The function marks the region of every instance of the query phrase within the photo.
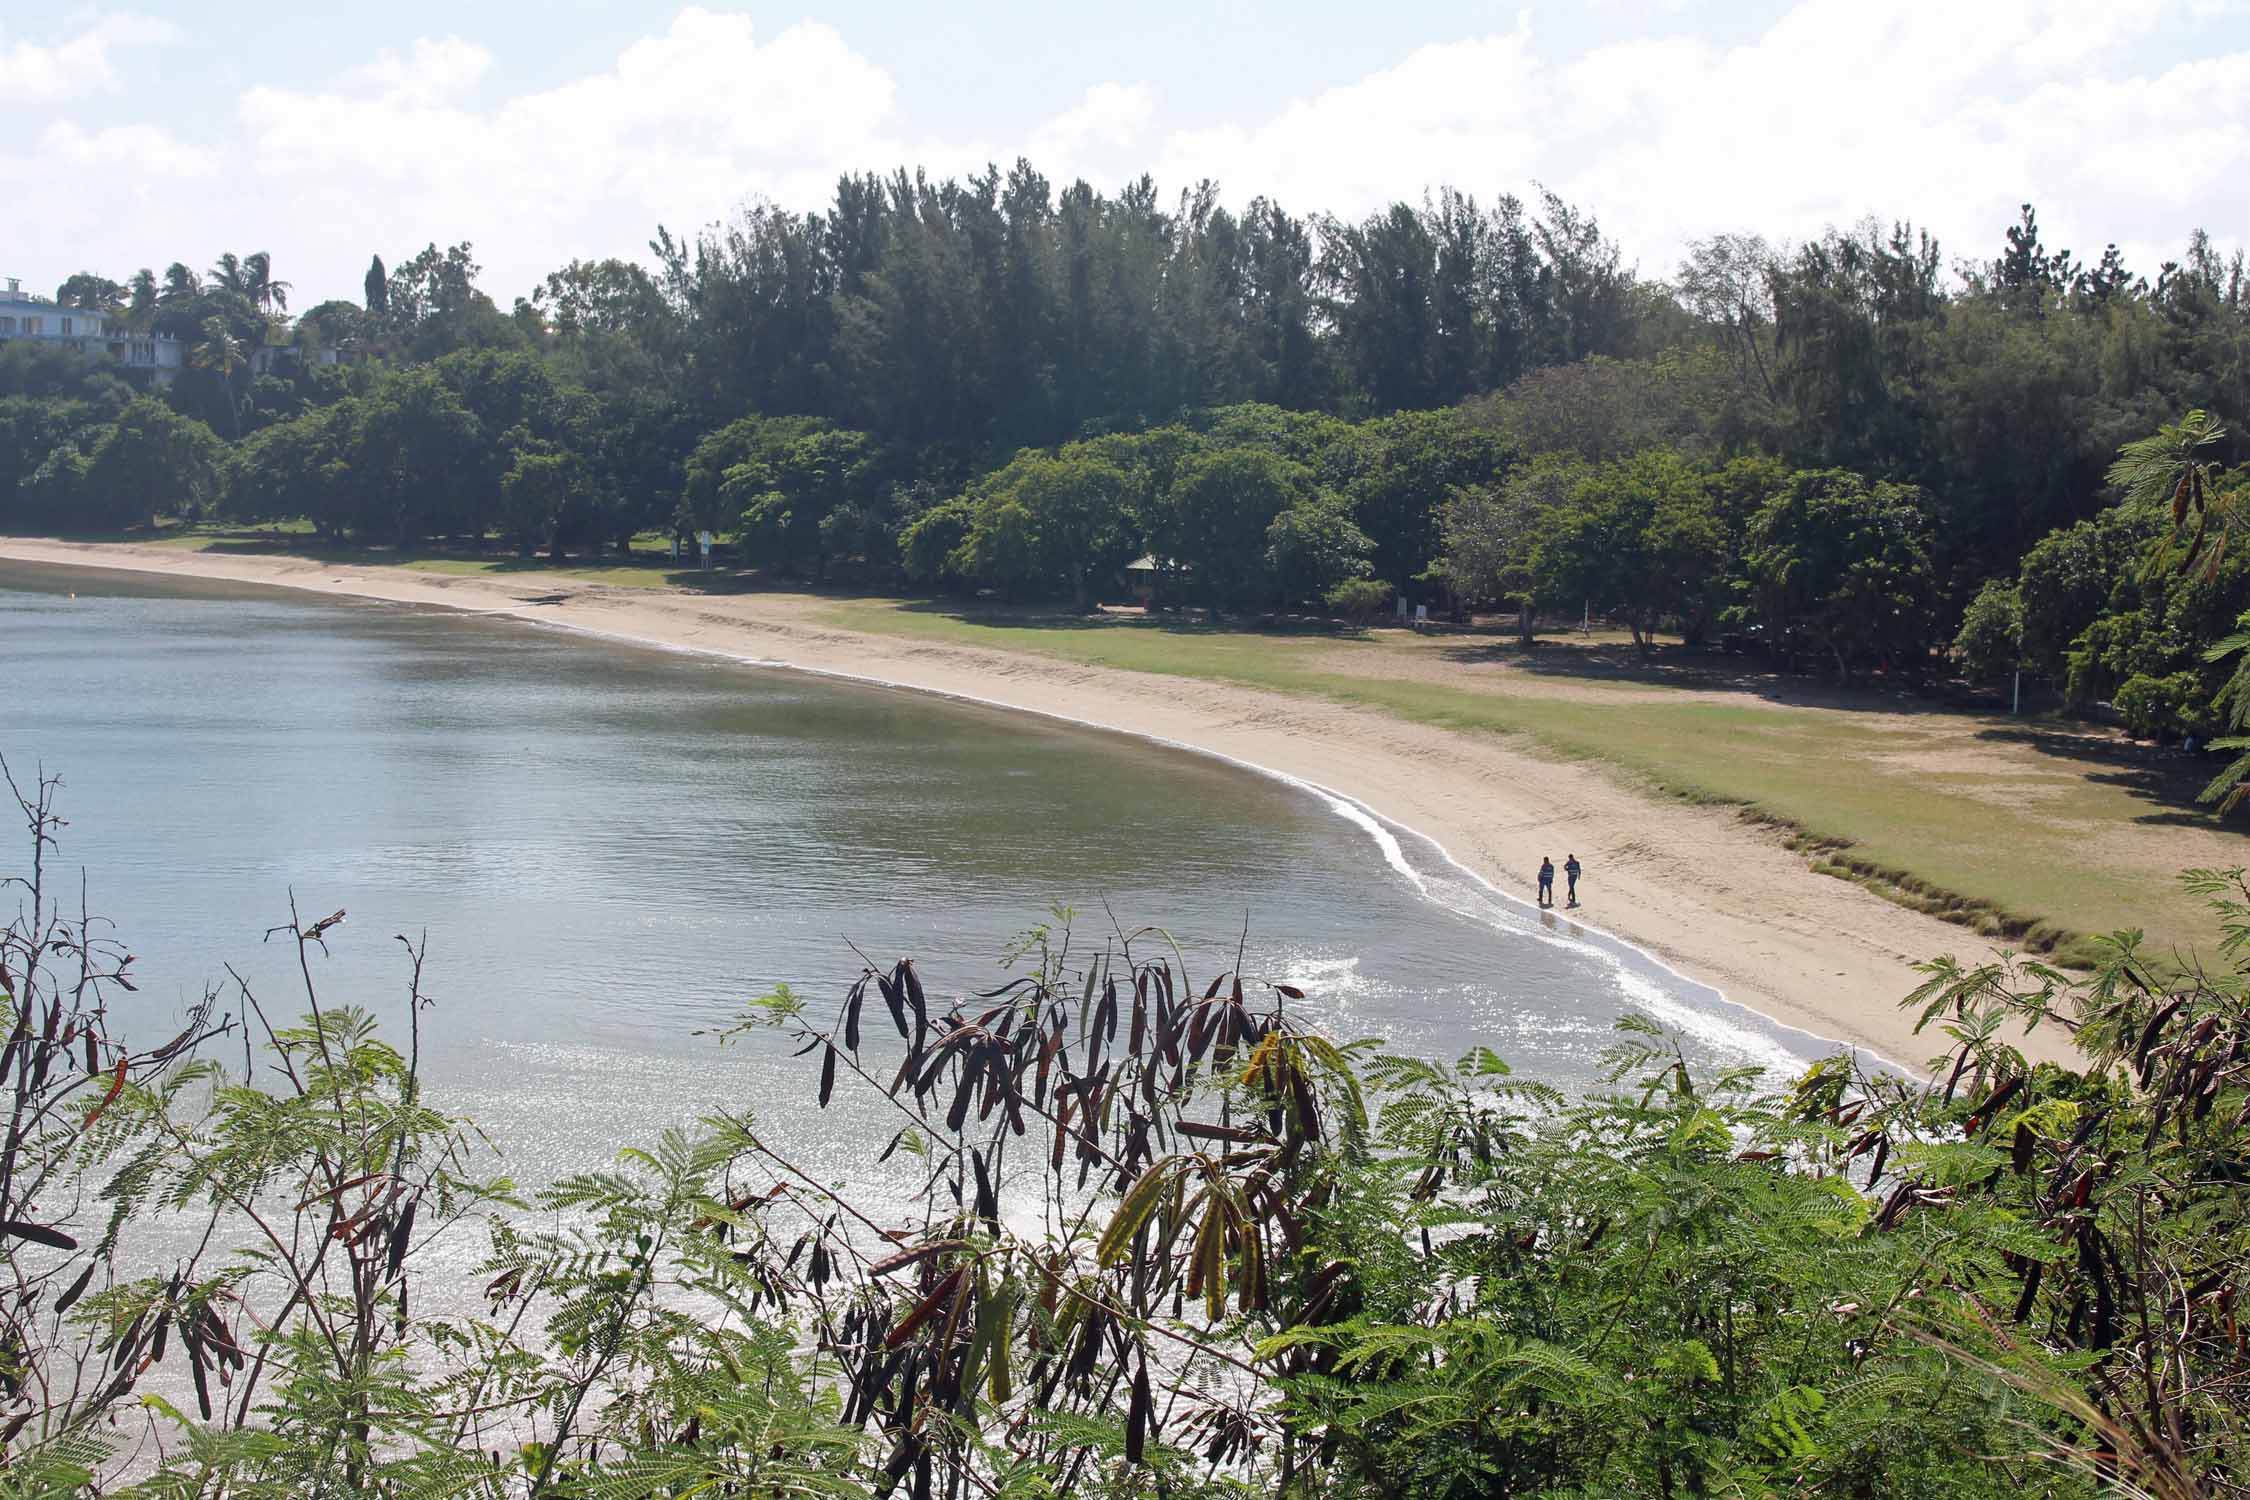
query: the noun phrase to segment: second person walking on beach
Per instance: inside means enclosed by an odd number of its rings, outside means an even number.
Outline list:
[[[1583,868],[1574,853],[1567,856],[1563,869],[1567,885],[1567,906],[1575,908],[1579,904],[1576,892],[1577,885]]]
[[[1538,905],[1542,908],[1552,907],[1555,870],[1551,857],[1543,856],[1541,865],[1538,872]]]

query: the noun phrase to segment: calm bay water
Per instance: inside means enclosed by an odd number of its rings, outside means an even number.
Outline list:
[[[968,704],[609,643],[517,622],[265,591],[0,563],[0,748],[21,781],[40,764],[65,777],[63,862],[140,957],[129,1022],[157,1036],[231,963],[274,1011],[299,1011],[293,950],[260,941],[295,896],[304,918],[349,912],[314,971],[325,999],[369,1006],[404,1034],[405,959],[392,934],[429,935],[424,1048],[438,1103],[469,1113],[499,1141],[519,1182],[540,1183],[717,1108],[754,1110],[819,1170],[856,1178],[887,1129],[870,1116],[810,1111],[805,1075],[767,1035],[722,1050],[706,1035],[781,982],[828,1011],[860,967],[849,943],[882,960],[912,954],[939,996],[996,984],[1009,943],[1059,902],[1077,908],[1076,941],[1098,945],[1118,921],[1168,927],[1201,977],[1228,966],[1247,919],[1249,972],[1300,984],[1327,1029],[1442,1058],[1484,1043],[1526,1073],[1568,1086],[1592,1082],[1616,1017],[1632,1008],[1683,1028],[1702,1057],[1780,1065],[1826,1051],[1558,918],[1497,897],[1415,838],[1306,790],[1198,755]],[[4,845],[0,872],[20,869],[22,849]]]

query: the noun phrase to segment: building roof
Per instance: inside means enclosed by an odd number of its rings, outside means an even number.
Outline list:
[[[106,319],[111,315],[101,309],[62,304],[52,299],[21,289],[19,278],[7,278],[4,284],[0,284],[0,306],[11,310],[64,316]]]

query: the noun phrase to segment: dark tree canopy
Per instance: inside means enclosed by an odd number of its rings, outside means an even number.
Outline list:
[[[1713,236],[1662,281],[1628,262],[1591,210],[1547,192],[1481,198],[1447,187],[1351,220],[1139,178],[1110,193],[1018,163],[945,180],[909,168],[844,177],[817,213],[752,200],[728,220],[683,235],[657,227],[647,261],[570,258],[523,295],[496,301],[467,242],[369,261],[360,304],[333,299],[291,314],[290,283],[264,252],[190,256],[116,280],[96,269],[70,276],[58,299],[179,342],[188,356],[163,401],[232,444],[216,499],[242,515],[296,516],[369,542],[613,546],[648,528],[720,533],[734,562],[799,576],[918,583],[1080,603],[1124,594],[1124,563],[1147,553],[1165,601],[1230,610],[1315,609],[1346,584],[1356,614],[1386,588],[1416,603],[1516,607],[1528,643],[1537,609],[1604,609],[1652,649],[1659,634],[1761,640],[1782,659],[1923,674],[1961,640],[1989,676],[2001,621],[2018,620],[2027,671],[2082,700],[2129,698],[2133,723],[2169,735],[2217,722],[2200,656],[2234,625],[2222,577],[2158,597],[2123,582],[2157,544],[2153,514],[2117,512],[2112,456],[2194,411],[2212,413],[2208,462],[2230,475],[2250,408],[2250,273],[2202,233],[2154,270],[2049,245],[2033,205],[1996,230],[1989,256],[1951,257],[1907,220],[1838,228],[1785,251],[1753,232]],[[99,361],[0,350],[0,397],[31,403],[0,422],[0,516],[63,516],[129,388]],[[1807,579],[1831,567],[1859,594],[1822,595]]]

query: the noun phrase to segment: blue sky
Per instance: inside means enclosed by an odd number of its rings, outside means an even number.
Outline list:
[[[2250,6],[2239,0],[1588,0],[1581,4],[1363,3],[928,6],[887,0],[804,6],[404,1],[383,6],[15,8],[0,33],[0,271],[43,291],[81,267],[122,278],[137,266],[267,249],[303,304],[353,294],[371,252],[394,260],[431,241],[471,240],[502,305],[572,256],[639,255],[657,221],[685,228],[726,216],[749,195],[815,208],[838,173],[919,161],[944,174],[1025,154],[1059,183],[1081,174],[1104,189],[1149,169],[1168,195],[1211,176],[1235,202],[1266,192],[1296,211],[1356,214],[1446,183],[1489,199],[1544,183],[1592,209],[1647,275],[1666,275],[1693,238],[1742,229],[1792,241],[1865,216],[1909,216],[1938,234],[1950,257],[1989,258],[2020,201],[2037,201],[2050,241],[2090,254],[2113,238],[2148,272],[2200,225],[2229,247],[2244,240],[2250,185]]]

